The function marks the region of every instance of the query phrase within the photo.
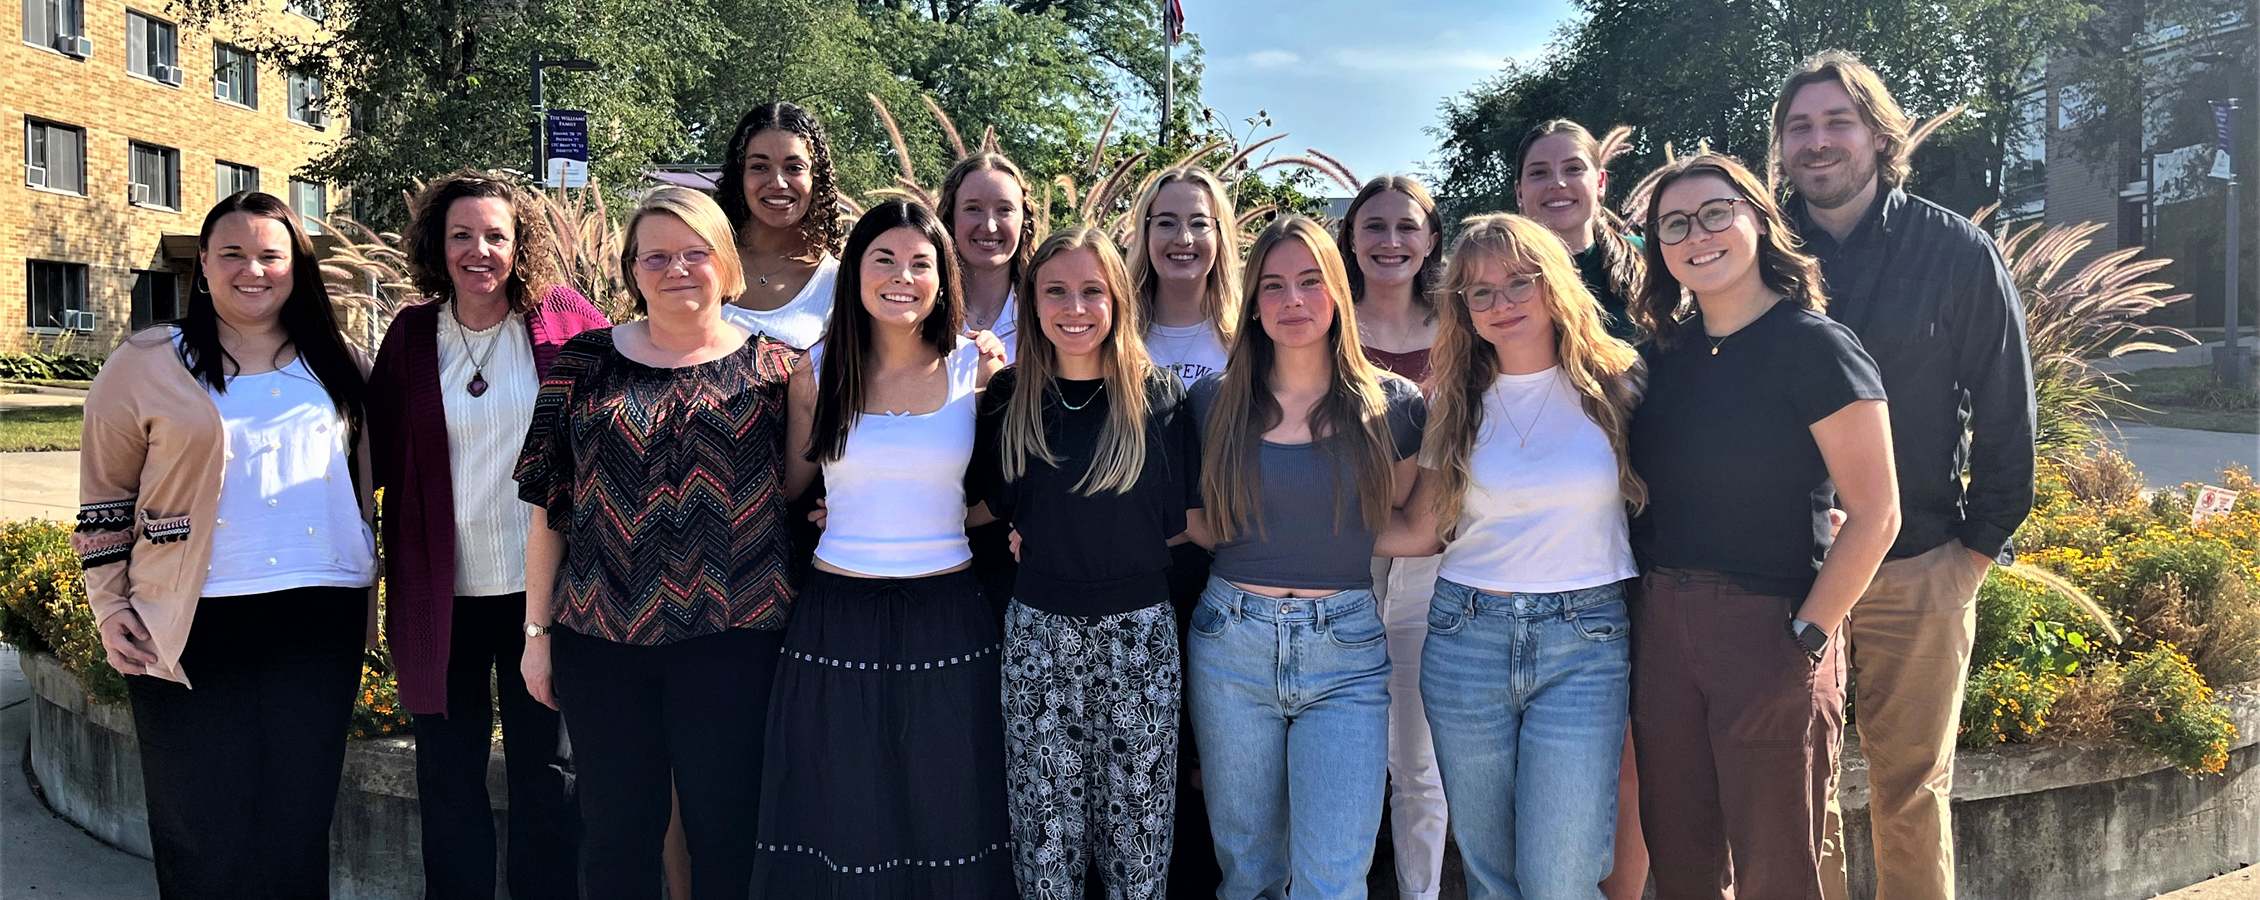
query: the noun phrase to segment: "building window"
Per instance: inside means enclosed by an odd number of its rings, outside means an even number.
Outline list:
[[[32,329],[52,332],[65,331],[92,331],[92,314],[87,311],[87,265],[39,260],[28,260],[27,326]]]
[[[130,10],[127,14],[127,60],[130,73],[176,87],[183,81],[176,59],[177,32],[174,24]]]
[[[216,99],[252,108],[257,108],[257,69],[255,56],[247,50],[215,42],[214,50],[213,90]]]
[[[216,162],[216,185],[215,200],[224,199],[242,191],[255,191],[259,189],[259,179],[258,170],[254,167],[221,160]]]
[[[180,209],[179,174],[179,150],[132,142],[130,146],[130,176],[129,201],[136,205],[176,210]]]
[[[36,120],[26,119],[26,182],[28,186],[81,195],[85,194],[84,132],[77,128]]]
[[[131,329],[138,330],[156,323],[178,319],[184,315],[185,309],[178,291],[178,277],[171,271],[147,270],[135,272],[135,281],[131,301]]]
[[[58,51],[82,59],[91,57],[91,44],[85,37],[83,0],[23,0],[23,39],[25,43]]]
[[[290,194],[289,201],[291,208],[301,216],[303,225],[309,234],[325,234],[324,222],[327,215],[327,203],[326,192],[322,184],[294,178],[290,182]]]
[[[301,16],[318,21],[325,19],[326,5],[322,0],[286,0],[285,4],[288,11]]]
[[[326,127],[329,119],[326,110],[322,79],[318,77],[298,72],[291,72],[288,76],[289,117],[294,121],[320,128]]]

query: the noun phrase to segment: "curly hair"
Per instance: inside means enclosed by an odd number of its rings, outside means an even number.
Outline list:
[[[839,256],[846,238],[841,202],[828,139],[819,119],[795,103],[780,101],[758,105],[742,116],[727,146],[723,168],[717,182],[716,199],[734,231],[742,233],[753,216],[743,185],[748,145],[753,137],[767,130],[784,131],[801,137],[808,144],[811,166],[812,189],[807,210],[798,226],[806,249]]]
[[[1827,312],[1819,262],[1799,249],[1799,241],[1770,191],[1738,160],[1717,152],[1682,157],[1651,174],[1643,183],[1652,185],[1642,222],[1644,234],[1657,235],[1662,194],[1674,183],[1692,177],[1712,177],[1727,183],[1752,210],[1764,232],[1757,237],[1756,262],[1764,287],[1815,313]],[[1664,261],[1664,241],[1652,237],[1645,244],[1645,276],[1640,293],[1628,300],[1629,313],[1660,347],[1672,347],[1686,326],[1691,299]]]
[[[522,315],[532,310],[552,287],[562,282],[556,238],[537,199],[502,175],[465,169],[453,172],[428,184],[412,201],[410,222],[404,237],[411,279],[418,293],[427,297],[450,297],[454,291],[446,251],[448,212],[457,200],[487,198],[502,199],[510,208],[514,227],[512,268],[506,287],[509,309]]]

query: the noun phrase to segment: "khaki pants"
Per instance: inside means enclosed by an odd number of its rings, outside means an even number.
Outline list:
[[[1916,556],[1886,561],[1842,628],[1849,651],[1854,693],[1853,710],[1870,781],[1870,806],[1878,900],[1951,900],[1954,896],[1954,856],[1950,810],[1953,759],[1974,630],[1975,596],[1982,578],[1961,542],[1951,542]],[[1828,807],[1822,873],[1827,900],[1849,900],[1840,809],[1832,791]]]

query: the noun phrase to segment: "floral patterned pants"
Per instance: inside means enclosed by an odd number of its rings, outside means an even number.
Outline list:
[[[1007,789],[1015,846],[1015,874],[1023,900],[1081,900],[1085,871],[1095,862],[1108,900],[1157,900],[1164,897],[1174,815],[1182,675],[1174,615],[1166,601],[1134,612],[1099,617],[1063,616],[1036,610],[1014,600],[1007,612],[1003,685],[1007,747]]]

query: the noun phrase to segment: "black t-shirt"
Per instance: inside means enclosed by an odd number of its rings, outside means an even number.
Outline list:
[[[1663,567],[1718,571],[1750,591],[1802,599],[1832,542],[1826,517],[1835,492],[1810,426],[1854,402],[1886,397],[1877,368],[1848,328],[1785,300],[1716,345],[1702,333],[1698,319],[1668,350],[1644,345],[1649,387],[1630,424],[1630,462],[1648,486],[1648,506],[1632,523],[1632,545],[1643,569]]]
[[[1128,492],[1102,491],[1090,496],[1077,489],[1094,455],[1111,406],[1103,382],[1054,379],[1044,409],[1047,444],[1058,465],[1031,458],[1019,478],[1007,483],[1002,470],[1002,424],[1017,386],[1017,367],[1001,370],[989,383],[979,408],[973,496],[999,517],[1012,522],[1023,542],[1013,597],[1034,609],[1059,615],[1096,616],[1126,613],[1169,601],[1167,571],[1173,558],[1166,542],[1186,529],[1186,509],[1201,507],[1198,464],[1201,452],[1180,379],[1166,369],[1155,368],[1146,383],[1145,458],[1139,479]]]

